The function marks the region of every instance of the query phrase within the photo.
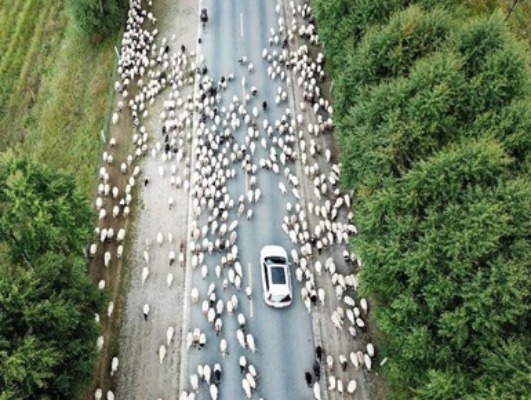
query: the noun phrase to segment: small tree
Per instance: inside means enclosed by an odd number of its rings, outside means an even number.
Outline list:
[[[126,12],[128,5],[128,0],[69,0],[69,7],[72,15],[77,24],[86,35],[101,35],[105,36],[116,31],[124,24]]]

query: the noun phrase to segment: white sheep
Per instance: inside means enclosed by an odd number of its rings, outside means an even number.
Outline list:
[[[111,255],[110,251],[106,251],[104,254],[104,263],[105,267],[109,267],[111,259]]]
[[[119,361],[117,357],[113,357],[112,360],[111,365],[111,369],[110,374],[112,377],[117,370],[119,365]]]
[[[167,346],[169,346],[171,342],[174,335],[175,330],[173,326],[169,326],[167,330]]]
[[[172,273],[169,273],[167,276],[167,286],[170,287],[171,287],[173,280],[174,279]]]
[[[142,285],[144,284],[149,274],[149,268],[146,266],[144,266],[142,272]]]
[[[160,364],[162,364],[164,359],[166,355],[166,347],[163,343],[159,348],[159,360]]]

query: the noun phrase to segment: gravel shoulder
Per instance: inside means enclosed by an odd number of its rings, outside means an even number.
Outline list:
[[[177,257],[186,251],[187,219],[188,215],[188,195],[182,186],[178,189],[170,184],[168,177],[172,172],[172,165],[176,170],[175,174],[185,181],[185,161],[188,157],[189,143],[180,162],[174,159],[161,162],[161,150],[154,158],[150,152],[158,141],[163,147],[162,126],[159,116],[163,109],[163,103],[167,98],[167,90],[156,97],[155,102],[148,108],[150,116],[143,121],[150,138],[150,151],[140,164],[142,172],[138,190],[137,216],[129,251],[130,286],[127,290],[123,320],[120,332],[119,358],[120,366],[118,373],[116,395],[117,399],[178,399],[181,352],[181,325],[183,318],[184,270],[177,261],[170,265],[169,258],[170,251],[174,251]],[[153,13],[157,19],[158,39],[167,38],[171,52],[176,52],[184,45],[188,53],[194,50],[197,39],[197,21],[198,3],[193,0],[181,0],[177,1],[162,0],[153,2]],[[167,342],[167,333],[171,326],[175,332],[169,346]],[[167,349],[164,359],[160,362],[160,345],[165,345]],[[147,278],[142,285],[142,271],[146,266],[150,269]],[[150,311],[146,321],[142,309],[145,304],[149,304]],[[162,233],[164,238],[162,246],[157,243],[157,233]],[[191,84],[183,88],[183,94],[192,94]],[[167,202],[171,196],[175,201],[170,210]],[[149,256],[149,263],[143,257],[146,250]],[[169,273],[174,279],[168,287]],[[172,242],[167,241],[169,233],[173,237]],[[164,177],[160,176],[159,168],[163,169]],[[146,179],[150,179],[147,185],[142,182]]]

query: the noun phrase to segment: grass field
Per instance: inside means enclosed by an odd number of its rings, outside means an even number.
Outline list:
[[[106,127],[106,121],[109,111],[111,82],[116,63],[116,56],[113,48],[117,42],[117,36],[98,43],[92,43],[76,29],[68,14],[63,2],[51,0],[0,0],[0,151],[10,147],[17,153],[24,153],[53,167],[72,172],[87,195],[93,191],[100,148],[100,131]]]

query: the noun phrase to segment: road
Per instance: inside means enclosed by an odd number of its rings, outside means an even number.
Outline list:
[[[310,110],[302,111],[302,90],[278,77],[271,79],[270,71],[282,52],[282,37],[270,46],[284,10],[271,1],[228,1],[204,0],[199,4],[194,0],[154,2],[153,13],[159,21],[149,27],[160,29],[155,55],[168,44],[168,62],[154,62],[146,74],[144,85],[159,84],[158,74],[165,68],[166,86],[147,107],[149,114],[134,131],[138,134],[144,127],[149,139],[147,144],[138,145],[145,157],[139,158],[142,178],[132,192],[140,198],[135,205],[137,214],[126,254],[130,283],[125,297],[119,348],[120,368],[110,380],[110,388],[116,391],[118,399],[182,399],[182,393],[194,393],[198,399],[210,399],[209,385],[204,378],[195,387],[193,376],[219,363],[222,373],[218,388],[220,399],[246,399],[240,368],[240,356],[258,371],[256,390],[252,390],[251,397],[275,400],[314,399],[314,394],[305,382],[305,372],[312,370],[316,343],[322,345],[333,366],[321,368],[320,395],[324,400],[342,398],[348,383],[357,382],[356,399],[380,398],[373,386],[370,371],[357,363],[339,364],[340,357],[364,354],[368,334],[342,315],[339,328],[330,322],[332,313],[352,313],[356,308],[345,306],[344,295],[358,302],[354,282],[357,264],[342,260],[351,211],[350,204],[332,181],[337,182],[339,173],[333,137],[322,130],[319,135],[310,132],[310,123],[315,125],[318,115]],[[303,264],[292,263],[293,303],[288,309],[272,309],[264,304],[258,258],[262,246],[273,244],[296,250],[301,258],[302,248],[310,239],[298,236],[295,244],[285,230],[313,232],[316,225],[322,226],[318,242],[328,241],[322,254],[308,256],[305,278],[295,279],[295,267],[301,273]],[[302,284],[324,291],[326,299],[311,307],[301,299]],[[248,341],[241,346],[237,338],[238,313],[246,318],[245,333],[254,336],[256,351],[250,350]],[[203,309],[205,304],[223,324],[218,336]],[[196,331],[204,335],[206,343],[202,349],[187,340]],[[217,88],[222,76],[228,81],[225,90],[202,96],[210,86]],[[327,259],[335,260],[334,270],[316,271],[317,260],[324,266]],[[199,23],[199,9],[206,6],[210,19],[204,27]],[[326,390],[328,378],[341,380],[341,389]],[[288,175],[296,176],[300,184],[296,199],[293,182],[288,182]],[[275,61],[262,59],[262,51],[265,47],[270,55],[276,50]],[[280,157],[288,151],[296,153],[294,160],[282,162]],[[225,261],[233,251],[233,244],[237,246],[237,263]],[[227,304],[235,297],[238,308],[229,313]],[[301,47],[296,36],[290,44],[290,51]],[[142,312],[144,304],[150,304],[150,313],[145,319]],[[215,242],[219,240],[230,243],[221,251]],[[330,186],[319,201],[323,181]],[[202,72],[195,80],[190,79],[197,66]],[[222,339],[228,344],[224,356],[220,350]],[[288,194],[282,195],[278,182],[284,183]],[[194,302],[191,295],[197,289],[200,298]],[[225,308],[214,312],[219,299]],[[301,126],[288,113],[303,119]],[[141,279],[146,267],[150,270],[147,279]],[[209,303],[210,286],[216,298]],[[248,286],[252,291],[251,299],[244,293]],[[175,262],[168,262],[171,252],[175,253]],[[328,111],[321,111],[319,117],[328,118]],[[250,94],[253,85],[257,90],[256,98]],[[262,101],[268,102],[267,110],[262,109]],[[171,151],[165,151],[166,143],[171,143]],[[165,240],[157,244],[159,233]],[[286,73],[294,81],[299,77]],[[333,149],[326,158],[325,149]],[[168,328],[174,332],[168,340]],[[257,190],[262,193],[256,201]]]
[[[213,330],[200,310],[200,304],[193,305],[189,325],[190,329],[199,328],[207,334],[207,344],[204,350],[191,349],[188,359],[188,374],[196,373],[197,365],[221,363],[222,375],[230,378],[221,380],[220,389],[221,398],[244,398],[239,365],[240,356],[244,355],[256,368],[259,375],[257,396],[266,399],[310,399],[314,396],[304,380],[304,372],[311,370],[314,359],[314,346],[310,315],[304,306],[299,295],[301,285],[293,275],[294,293],[294,302],[289,308],[280,310],[266,306],[262,297],[261,275],[258,263],[258,257],[261,247],[270,244],[281,245],[290,251],[292,243],[281,227],[288,200],[294,204],[297,200],[291,195],[281,196],[278,186],[279,179],[289,186],[283,175],[259,168],[256,174],[257,186],[262,192],[261,200],[252,204],[253,216],[249,222],[243,214],[239,219],[232,210],[229,218],[237,218],[239,261],[244,268],[243,285],[252,287],[252,301],[248,300],[243,291],[230,286],[225,293],[219,289],[220,283],[225,277],[224,273],[218,281],[214,274],[214,266],[219,263],[219,255],[206,256],[205,261],[209,268],[207,279],[202,278],[198,268],[193,272],[192,287],[198,288],[203,299],[211,282],[217,282],[217,296],[225,301],[235,293],[240,301],[238,311],[246,315],[247,329],[255,338],[258,351],[253,354],[248,348],[243,350],[236,338],[237,323],[236,312],[232,315],[222,314],[223,328],[220,336],[216,337]],[[222,95],[222,100],[218,107],[228,107],[234,95],[242,102],[243,93],[249,93],[252,86],[257,88],[258,94],[245,106],[250,115],[253,107],[258,107],[260,115],[256,119],[260,125],[264,117],[272,123],[280,118],[288,103],[275,106],[275,99],[278,85],[285,89],[286,84],[278,79],[273,83],[267,74],[268,63],[261,56],[262,48],[268,47],[269,28],[275,26],[278,17],[272,2],[238,0],[229,2],[206,1],[205,5],[209,13],[209,20],[201,34],[202,40],[201,52],[204,56],[209,75],[215,81],[234,72],[234,79]],[[248,193],[250,176],[243,171],[240,163],[228,167],[236,169],[236,176],[228,184],[228,192],[233,200]],[[268,149],[258,145],[252,160],[257,165],[260,158],[267,158],[271,141],[268,137]],[[242,126],[234,133],[234,142],[244,145],[247,127]],[[219,354],[219,343],[222,338],[227,339],[229,352],[225,358]],[[210,398],[206,390],[199,393],[199,398]],[[268,109],[264,112],[261,105],[264,100],[268,103]],[[248,71],[249,62],[255,66],[253,72]],[[248,62],[240,65],[239,60],[244,56]],[[203,215],[199,220],[199,225],[206,223]],[[267,137],[263,129],[259,129],[261,137]],[[288,165],[293,171],[296,167],[292,163]],[[246,81],[242,87],[242,77]]]

